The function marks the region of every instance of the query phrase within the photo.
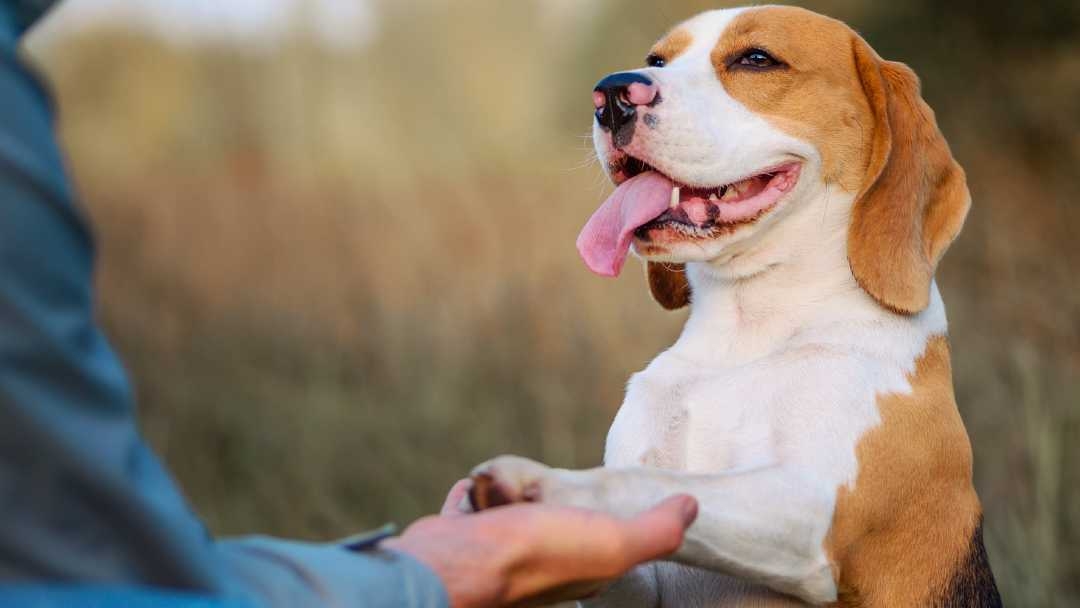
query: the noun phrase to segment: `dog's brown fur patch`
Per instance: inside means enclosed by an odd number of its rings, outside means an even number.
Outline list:
[[[832,560],[840,598],[836,606],[852,607],[933,606],[983,606],[966,600],[971,598],[997,596],[989,568],[969,576],[971,559],[986,561],[979,527],[982,511],[972,483],[972,456],[970,444],[954,400],[948,342],[942,335],[931,338],[909,379],[912,392],[882,395],[877,399],[882,423],[866,434],[857,445],[859,472],[853,487],[840,489],[831,529],[826,540],[826,550]]]
[[[676,28],[667,34],[652,47],[649,54],[656,56],[662,59],[666,62],[670,62],[689,48],[693,41],[693,37],[686,29]]]

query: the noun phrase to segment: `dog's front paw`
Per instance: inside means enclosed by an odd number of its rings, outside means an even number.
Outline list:
[[[519,502],[539,502],[543,499],[545,482],[551,477],[551,468],[529,459],[515,456],[501,456],[477,466],[471,473],[472,485],[469,494],[469,501],[474,512],[507,504]]]

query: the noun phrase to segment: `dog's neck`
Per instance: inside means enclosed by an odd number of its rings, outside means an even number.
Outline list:
[[[797,198],[754,237],[733,245],[723,257],[710,262],[687,264],[687,273],[692,289],[691,313],[683,332],[673,349],[697,360],[722,364],[738,364],[782,351],[796,340],[818,334],[836,335],[836,327],[862,323],[904,324],[912,319],[886,311],[858,286],[849,268],[847,257],[847,228],[854,196],[837,188],[820,188]]]

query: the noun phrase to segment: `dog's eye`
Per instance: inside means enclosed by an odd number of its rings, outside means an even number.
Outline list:
[[[664,67],[665,63],[665,59],[655,54],[649,54],[646,58],[646,63],[648,67],[655,67],[657,68]]]
[[[755,48],[747,51],[737,58],[735,63],[740,66],[750,67],[751,68],[762,69],[774,67],[780,65],[780,62],[775,59],[765,51]]]

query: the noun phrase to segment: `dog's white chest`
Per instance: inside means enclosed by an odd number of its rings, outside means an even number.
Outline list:
[[[609,432],[605,456],[606,466],[622,467],[641,466],[702,472],[738,472],[771,465],[777,458],[772,389],[763,384],[759,365],[736,368],[704,368],[689,364],[669,352],[659,357],[646,369],[631,379],[625,400]]]

